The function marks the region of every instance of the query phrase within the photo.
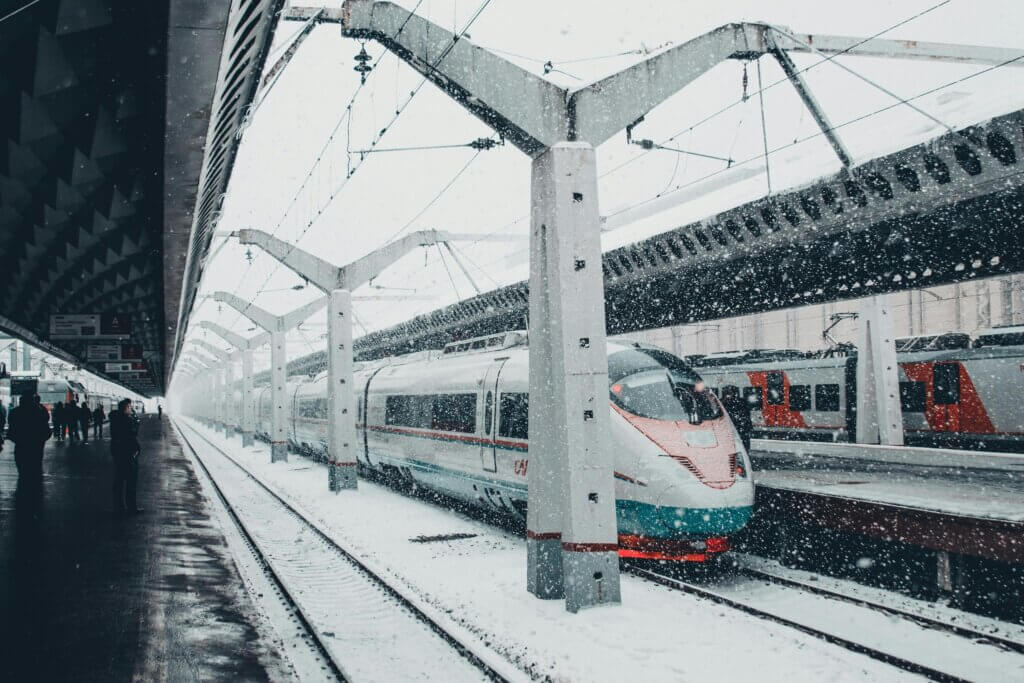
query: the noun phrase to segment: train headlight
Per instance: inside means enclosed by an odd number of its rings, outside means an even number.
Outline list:
[[[734,463],[734,470],[737,476],[741,478],[747,478],[747,468],[741,452],[736,453],[732,454],[731,459]]]

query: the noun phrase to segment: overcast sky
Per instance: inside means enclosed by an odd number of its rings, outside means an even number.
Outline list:
[[[511,145],[478,154],[469,149],[381,153],[368,156],[346,184],[346,169],[360,158],[345,151],[365,149],[422,78],[375,43],[366,44],[374,68],[352,107],[352,116],[331,136],[360,80],[352,68],[359,43],[342,37],[336,25],[319,25],[297,53],[246,129],[224,207],[221,232],[249,227],[266,230],[338,264],[349,262],[403,233],[422,228],[511,236],[513,242],[457,244],[461,259],[482,291],[526,278],[530,161]],[[467,33],[473,43],[504,52],[509,60],[538,74],[549,59],[559,72],[549,76],[562,86],[579,87],[645,58],[645,53],[681,43],[730,21],[766,21],[800,32],[868,37],[922,12],[926,13],[880,37],[975,44],[1023,49],[1024,4],[1017,0],[754,2],[563,0],[492,0]],[[628,146],[623,132],[597,148],[601,214],[640,218],[603,235],[605,250],[636,241],[766,194],[759,100],[755,95],[694,128],[709,115],[741,99],[743,63],[731,61],[718,66],[650,113],[634,134],[682,148],[737,160],[729,170],[724,162]],[[942,134],[943,127],[905,106],[869,115],[894,103],[891,97],[828,62],[803,74],[835,126],[868,115],[838,130],[856,163]],[[380,275],[377,291],[366,287],[355,293],[379,298],[356,302],[357,319],[368,330],[380,329],[477,293],[450,256],[442,263],[437,249],[420,249]],[[788,82],[763,93],[768,143],[773,191],[805,183],[838,169],[838,162]],[[275,312],[285,312],[319,295],[314,289],[290,290],[302,281],[254,248],[251,265],[245,250],[231,239],[207,266],[200,292],[228,290]],[[1024,59],[1018,67],[1001,68],[914,100],[915,104],[948,126],[958,127],[1024,107]],[[493,133],[428,83],[409,103],[378,145],[382,148],[464,143]],[[836,60],[903,97],[911,97],[981,71],[983,67],[843,56]],[[484,0],[423,0],[417,12],[448,29],[461,30]],[[193,336],[200,336],[196,322],[208,318],[250,336],[252,325],[226,306],[205,302],[192,315]],[[323,313],[289,336],[289,355],[299,355],[323,347]],[[272,56],[275,60],[300,24],[288,22],[279,26]],[[784,78],[775,61],[761,59],[761,77],[765,86]],[[822,59],[816,55],[796,54],[793,59],[801,69]],[[757,92],[757,67],[747,64],[750,94]],[[413,300],[378,300],[411,293]],[[439,198],[438,194],[461,171],[460,175]],[[411,10],[416,0],[398,2]],[[664,210],[644,217],[653,206]]]

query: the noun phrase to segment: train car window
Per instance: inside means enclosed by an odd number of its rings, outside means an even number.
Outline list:
[[[947,405],[960,403],[960,386],[959,363],[947,363],[945,364],[936,364],[933,369],[934,389],[934,402],[938,405]]]
[[[900,390],[901,408],[903,412],[925,412],[926,406],[926,384],[923,382],[914,382],[899,382]]]
[[[762,411],[763,391],[761,387],[743,387],[743,398],[750,403],[752,411]]]
[[[486,339],[475,340],[471,345],[471,349],[481,349],[486,347]]]
[[[491,435],[493,417],[493,392],[489,391],[486,393],[485,404],[484,435]]]
[[[528,438],[528,409],[529,397],[528,393],[500,393],[499,436],[524,440]]]
[[[826,412],[836,412],[840,410],[840,388],[838,384],[819,384],[815,386],[815,410]]]
[[[811,409],[811,394],[810,385],[791,385],[789,389],[789,409],[796,411],[807,411]]]
[[[767,396],[767,405],[783,405],[785,401],[783,375],[781,372],[770,372],[766,374]]]
[[[385,406],[385,424],[427,429],[432,427],[432,397],[419,395],[399,395],[386,397]]]
[[[476,420],[477,398],[476,394],[440,394],[433,397],[431,420],[431,428],[436,430],[466,433],[472,433],[476,431]]]

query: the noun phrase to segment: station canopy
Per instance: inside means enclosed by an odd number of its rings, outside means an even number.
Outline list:
[[[174,337],[182,295],[200,275],[187,256],[213,224],[216,199],[222,195],[231,169],[241,121],[280,2],[241,0],[119,2],[114,0],[18,0],[0,3],[0,250],[0,329],[147,396],[163,393],[169,336]]]

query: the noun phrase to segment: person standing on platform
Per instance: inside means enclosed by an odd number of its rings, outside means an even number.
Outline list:
[[[88,407],[87,403],[84,400],[79,408],[77,418],[83,444],[88,443],[89,431],[89,426],[91,418],[91,411]]]
[[[741,396],[738,387],[734,385],[723,386],[721,400],[722,404],[732,421],[748,454],[750,450],[752,429],[752,422],[751,413],[752,407],[748,400]]]
[[[7,410],[2,400],[0,400],[0,447],[3,443],[7,420]]]
[[[103,433],[103,424],[106,418],[105,412],[103,409],[102,403],[98,403],[96,408],[92,411],[93,440],[98,440],[102,439]]]
[[[162,405],[158,403],[157,407],[158,413],[158,419],[162,419]]]
[[[137,513],[143,510],[137,506],[136,489],[138,470],[138,459],[141,448],[137,438],[138,424],[131,413],[131,399],[123,399],[118,404],[116,412],[112,412],[110,416],[111,452],[114,460],[115,470],[113,484],[113,509],[114,513],[129,512]]]
[[[58,401],[54,404],[52,413],[53,433],[58,442],[63,441],[64,419],[64,407],[63,402]]]
[[[77,422],[78,406],[76,400],[72,398],[65,404],[64,413],[64,418],[63,423],[67,431],[68,439],[71,443],[75,443],[78,437],[77,428]]]
[[[49,412],[39,403],[39,397],[27,392],[20,397],[19,407],[10,410],[8,437],[15,442],[15,458],[20,480],[31,482],[41,481],[43,450],[46,442],[51,436]]]

